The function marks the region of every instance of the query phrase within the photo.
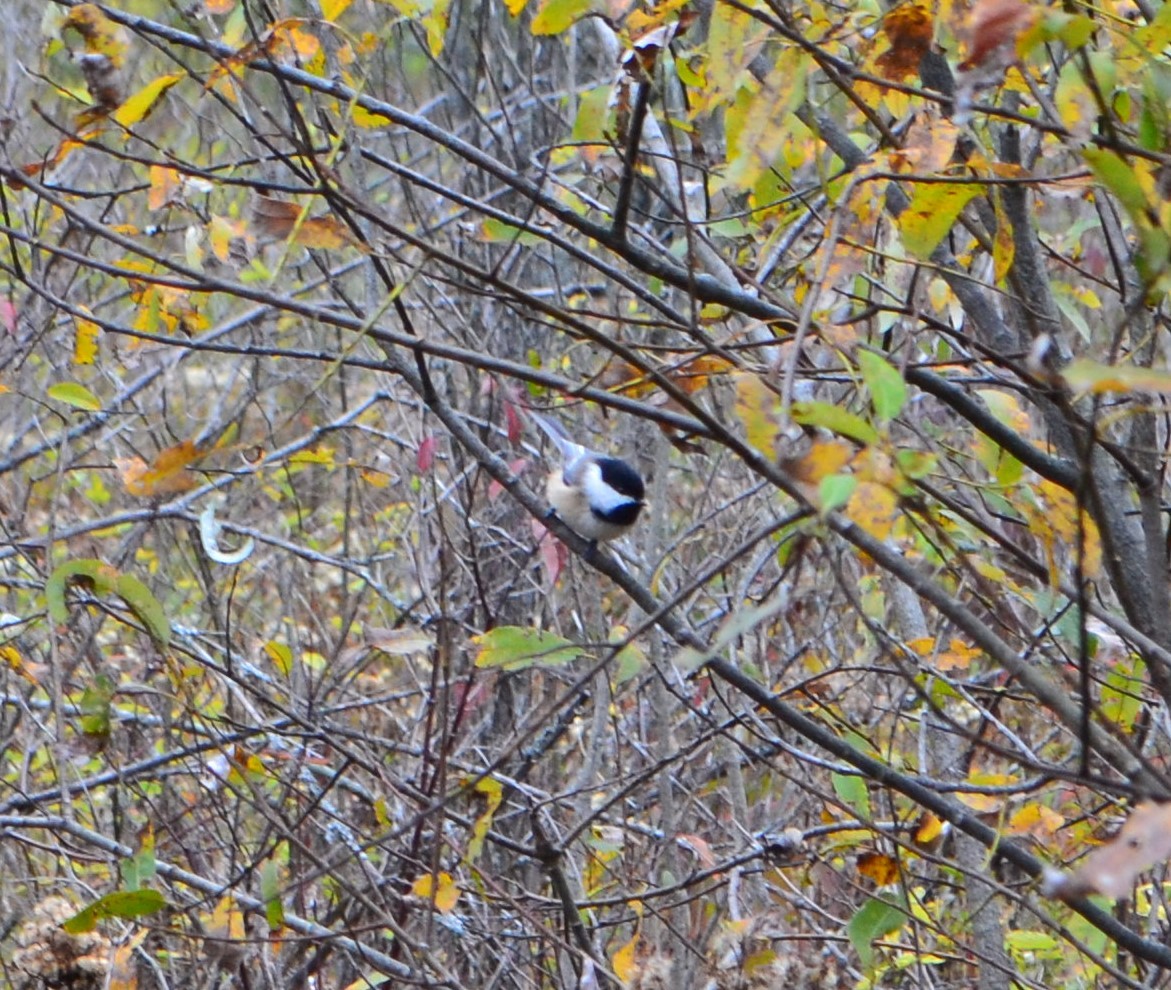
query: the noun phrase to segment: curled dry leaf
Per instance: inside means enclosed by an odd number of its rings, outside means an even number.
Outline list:
[[[885,78],[897,81],[918,77],[922,58],[930,50],[934,33],[934,19],[928,7],[917,4],[904,4],[890,11],[883,19],[882,28],[890,43],[890,48],[876,58],[876,65],[881,75]]]
[[[964,71],[997,63],[1001,72],[1017,59],[1016,42],[1036,21],[1039,16],[1039,9],[1021,0],[979,0],[973,9],[969,24],[968,37],[969,55],[959,67]]]
[[[1077,870],[1070,873],[1050,871],[1045,874],[1043,889],[1046,894],[1068,900],[1096,893],[1115,898],[1126,896],[1130,892],[1138,874],[1171,855],[1171,804],[1144,802],[1138,806],[1113,840],[1089,853]]]

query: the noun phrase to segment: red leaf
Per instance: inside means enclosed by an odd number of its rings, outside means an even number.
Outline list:
[[[417,468],[420,473],[428,473],[433,467],[438,440],[435,436],[429,435],[420,443],[417,455]]]
[[[510,401],[506,401],[504,406],[507,434],[510,443],[514,444],[518,443],[522,434],[523,427],[521,419],[514,404]]]
[[[568,548],[554,537],[543,525],[534,519],[531,524],[534,535],[538,540],[538,550],[549,577],[551,585],[555,585],[566,562],[568,555]]]

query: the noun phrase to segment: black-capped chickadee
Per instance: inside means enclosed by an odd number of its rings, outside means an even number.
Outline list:
[[[559,449],[564,464],[551,472],[547,479],[546,496],[557,516],[580,535],[592,541],[608,541],[619,537],[632,527],[645,504],[645,485],[639,473],[627,462],[595,452],[574,442],[558,423],[529,409],[534,421]]]

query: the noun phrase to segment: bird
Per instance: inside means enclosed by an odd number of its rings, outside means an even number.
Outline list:
[[[626,461],[594,451],[575,442],[560,423],[532,410],[527,410],[534,421],[559,449],[563,463],[551,471],[546,482],[546,495],[553,513],[577,533],[594,543],[616,539],[630,530],[645,505],[645,484],[639,472]]]

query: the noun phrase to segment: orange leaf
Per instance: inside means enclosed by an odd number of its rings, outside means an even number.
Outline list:
[[[296,233],[295,242],[309,248],[328,249],[335,249],[347,246],[351,246],[368,253],[370,249],[357,239],[348,227],[338,219],[330,216],[306,219],[300,226]]]
[[[279,240],[288,238],[302,212],[301,207],[296,204],[259,195],[253,199],[251,207],[252,224],[258,236]]]
[[[160,209],[169,204],[182,185],[182,178],[177,170],[164,166],[152,165],[149,170],[150,184],[150,190],[148,196],[148,206],[152,211]]]

